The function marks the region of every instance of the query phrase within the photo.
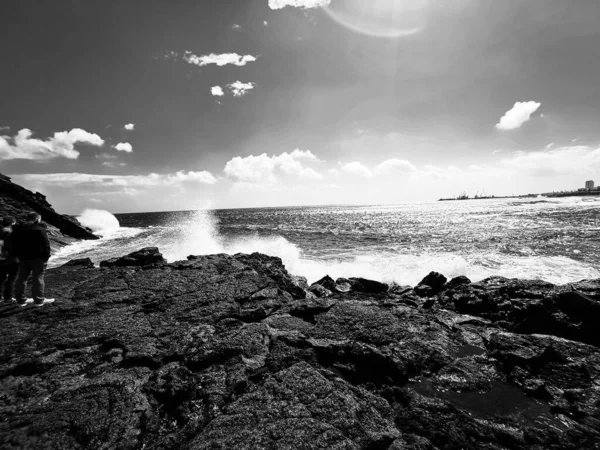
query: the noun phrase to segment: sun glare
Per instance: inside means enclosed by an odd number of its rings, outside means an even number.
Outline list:
[[[347,28],[356,32],[374,37],[389,38],[397,38],[414,34],[422,30],[426,25],[428,13],[430,9],[431,0],[346,0],[334,2],[323,8],[333,20]]]

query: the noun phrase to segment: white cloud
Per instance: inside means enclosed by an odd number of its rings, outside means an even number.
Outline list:
[[[247,55],[243,56],[236,53],[216,54],[211,54],[199,56],[187,51],[184,54],[183,59],[190,64],[202,67],[210,64],[214,64],[218,66],[224,66],[230,64],[237,66],[244,66],[249,62],[254,62],[257,58],[251,55]]]
[[[239,157],[235,157],[226,163],[224,173],[230,178],[237,182],[250,183],[274,183],[277,179],[277,171],[282,175],[313,179],[322,179],[322,175],[310,167],[306,167],[303,163],[308,162],[319,162],[318,158],[309,150],[301,150],[297,149],[289,153],[285,152],[279,155],[274,155],[270,157],[265,153],[257,156],[251,155],[245,158]]]
[[[107,175],[76,173],[32,174],[19,175],[18,178],[28,183],[34,183],[49,186],[58,186],[63,187],[82,186],[107,188],[109,187],[139,188],[181,184],[181,182],[194,182],[204,184],[215,184],[218,180],[209,172],[179,171],[175,173],[165,174],[151,173],[147,175]]]
[[[250,90],[254,89],[255,85],[256,84],[252,82],[246,83],[242,83],[241,81],[237,81],[235,82],[227,85],[227,86],[232,92],[234,96],[239,97],[243,96],[244,95]]]
[[[232,27],[232,29],[236,30],[240,30],[242,28],[241,25],[237,24],[234,24]]]
[[[268,21],[265,20],[263,23],[263,24],[266,28],[268,25]]]
[[[211,94],[214,96],[223,96],[224,94],[224,93],[223,89],[219,86],[213,86],[211,89]]]
[[[134,130],[135,126],[135,124],[131,123],[124,125],[125,130],[132,131]]]
[[[516,102],[512,109],[506,112],[497,125],[496,123],[496,128],[500,130],[512,130],[521,127],[525,122],[529,121],[531,116],[542,104],[534,101],[529,101],[527,102]]]
[[[394,159],[389,159],[379,164],[375,169],[375,173],[380,174],[386,174],[394,172],[398,172],[411,173],[417,172],[417,168],[413,164],[406,160]]]
[[[593,149],[587,146],[575,146],[571,147],[563,147],[545,151],[525,152],[516,152],[512,156],[501,161],[504,166],[522,172],[538,176],[552,176],[574,174],[590,174],[597,173],[600,169],[600,148]]]
[[[355,161],[342,165],[341,170],[342,171],[349,174],[365,177],[372,177],[372,172],[368,168],[361,163]]]
[[[96,134],[90,133],[80,128],[76,128],[69,131],[57,132],[50,138],[45,141],[38,139],[32,138],[33,132],[28,129],[22,129],[12,139],[8,136],[0,136],[0,159],[10,160],[15,159],[38,160],[47,160],[59,157],[63,157],[69,159],[77,159],[80,153],[73,148],[76,143],[98,146],[102,146],[105,141]]]
[[[549,143],[546,147],[545,146],[546,150],[550,150],[555,144],[553,141],[552,143]]]
[[[309,9],[324,6],[328,6],[331,2],[331,0],[269,0],[269,7],[274,10],[281,9],[287,6]]]
[[[118,143],[118,144],[113,147],[118,151],[122,151],[128,153],[134,152],[131,144],[129,143]]]

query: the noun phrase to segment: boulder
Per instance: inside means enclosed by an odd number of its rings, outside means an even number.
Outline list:
[[[420,283],[414,289],[417,294],[422,297],[427,297],[438,294],[442,289],[447,280],[445,276],[437,272],[430,272],[426,277],[422,279]]]
[[[100,262],[100,267],[116,267],[139,266],[146,266],[154,264],[158,264],[167,262],[159,251],[157,247],[147,247],[122,257],[112,259]]]
[[[452,278],[449,282],[448,282],[446,287],[452,287],[471,284],[471,280],[468,277],[464,276],[460,276]]]
[[[314,283],[312,284],[315,285],[319,285],[331,291],[334,291],[336,286],[336,282],[328,275],[327,275],[322,278]]]
[[[332,292],[328,289],[320,285],[315,283],[309,287],[308,292],[312,293],[314,295],[319,298],[322,297],[328,297],[332,295]]]
[[[79,258],[81,259],[77,259],[71,260],[64,264],[62,267],[80,267],[95,268],[94,264],[90,258]]]
[[[387,284],[376,281],[358,277],[353,277],[348,280],[350,282],[353,291],[374,294],[378,294],[387,292],[389,287]]]

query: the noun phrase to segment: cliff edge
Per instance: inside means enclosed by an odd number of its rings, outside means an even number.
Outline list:
[[[558,286],[542,282],[491,278],[475,284],[462,277],[450,281],[433,272],[417,287],[390,286],[358,278],[334,280],[327,276],[312,286],[287,272],[280,259],[259,254],[202,256],[167,264],[157,250],[150,248],[94,267],[90,260],[78,260],[47,272],[47,293],[57,301],[41,308],[0,305],[0,441],[3,449],[363,449],[367,450],[504,449],[600,449],[600,353],[597,327],[600,317],[600,279]]]
[[[58,214],[46,200],[45,196],[38,192],[34,193],[12,182],[8,176],[0,174],[0,218],[9,215],[14,217],[18,220],[23,220],[27,213],[34,211],[38,213],[42,216],[42,220],[49,225],[48,230],[49,239],[54,250],[58,248],[72,243],[81,239],[87,240],[98,239],[89,228],[84,227],[75,219],[69,216]]]

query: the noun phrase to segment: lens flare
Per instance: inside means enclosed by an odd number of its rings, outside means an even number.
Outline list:
[[[426,27],[432,0],[346,0],[337,2],[333,2],[328,6],[322,7],[334,21],[351,30],[369,36],[383,38],[397,38],[416,34]]]

